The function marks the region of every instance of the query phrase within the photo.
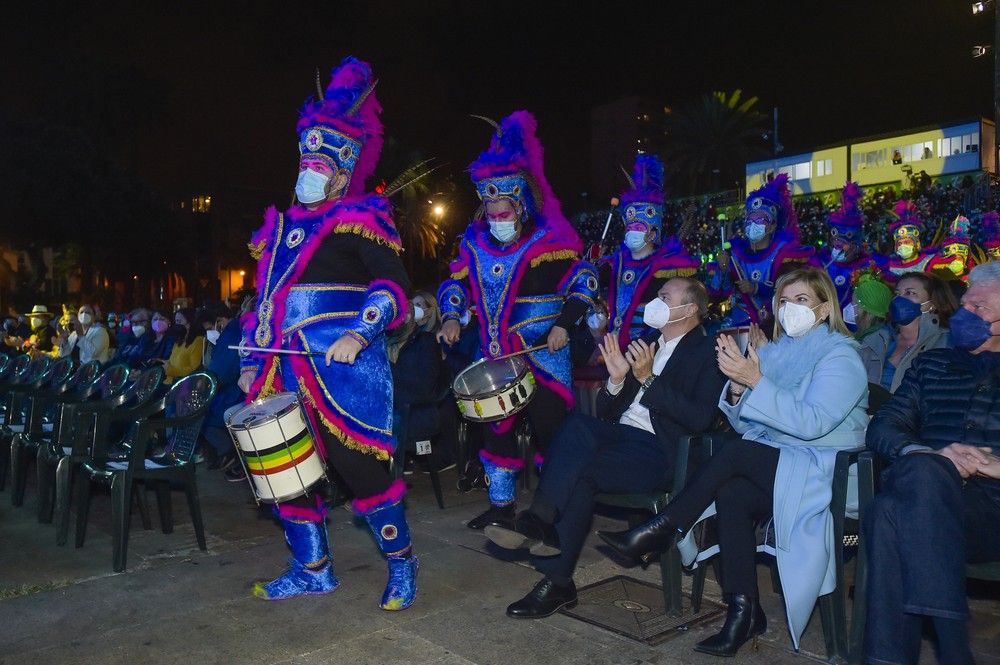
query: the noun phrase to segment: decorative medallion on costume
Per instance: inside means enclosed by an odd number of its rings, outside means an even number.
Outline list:
[[[780,273],[794,267],[800,267],[814,260],[814,248],[800,245],[797,217],[792,203],[787,174],[780,174],[775,178],[748,195],[745,206],[744,236],[732,239],[728,266],[722,270],[717,263],[710,266],[707,286],[712,296],[729,298],[732,308],[723,325],[728,327],[759,323],[772,315],[771,306],[775,284]]]
[[[369,64],[348,57],[333,72],[329,86],[304,105],[297,125],[300,168],[296,191],[298,203],[284,213],[269,208],[263,225],[252,237],[249,248],[257,262],[258,307],[243,319],[244,345],[274,351],[325,352],[337,342],[357,349],[352,364],[336,358],[328,365],[321,357],[258,351],[242,354],[242,371],[254,374],[248,401],[286,390],[298,392],[311,408],[307,409],[322,437],[321,454],[343,445],[333,466],[350,487],[368,487],[373,496],[359,496],[354,507],[367,518],[388,561],[389,579],[381,606],[389,611],[408,607],[415,599],[417,562],[412,553],[402,503],[405,484],[391,481],[380,464],[365,464],[369,455],[387,461],[393,451],[392,422],[392,383],[384,332],[402,324],[408,314],[408,281],[399,259],[400,239],[391,218],[391,206],[385,197],[365,193],[365,182],[376,166],[382,143],[381,108],[373,91],[375,83]],[[253,594],[268,601],[333,591],[340,585],[334,576],[325,520],[327,509],[319,494],[292,498],[274,506],[292,552],[291,567],[274,581],[255,584]],[[355,262],[360,268],[344,268],[345,258]]]
[[[949,225],[947,236],[940,242],[938,250],[927,264],[926,270],[943,275],[947,279],[967,279],[968,272],[985,258],[980,251],[973,251],[973,246],[971,238],[971,224],[969,219],[962,215],[958,215]]]
[[[620,197],[623,217],[626,225],[625,237],[620,248],[600,261],[602,276],[608,283],[608,332],[619,332],[619,344],[624,348],[632,340],[643,335],[650,330],[642,321],[644,304],[654,297],[664,282],[675,276],[693,276],[700,266],[700,261],[688,254],[676,236],[663,237],[664,166],[656,155],[641,154],[636,157],[628,189]]]
[[[470,174],[483,206],[461,240],[457,258],[451,265],[452,276],[439,289],[438,298],[445,325],[459,319],[474,303],[480,327],[481,353],[491,359],[547,342],[557,326],[566,331],[593,307],[599,286],[595,267],[579,258],[583,243],[565,218],[543,172],[542,146],[536,136],[536,119],[526,111],[516,111],[499,123],[488,147],[470,167]],[[524,465],[514,441],[514,423],[525,413],[532,423],[536,444],[544,449],[573,404],[572,369],[568,345],[554,352],[543,349],[524,355],[537,383],[535,395],[522,412],[490,424],[481,454],[487,473],[491,505],[512,516],[516,475]],[[481,529],[495,517],[491,510],[468,523],[470,528]],[[549,404],[545,414],[538,412],[538,404]],[[491,210],[502,211],[503,218],[491,217]]]
[[[935,254],[931,249],[923,249],[921,235],[925,228],[923,221],[917,216],[918,210],[913,202],[903,199],[895,204],[892,212],[896,220],[889,226],[894,242],[895,254],[889,258],[888,266],[889,276],[895,281],[908,272],[924,272]]]
[[[1000,214],[995,211],[988,211],[981,217],[981,224],[983,235],[983,246],[985,250],[988,261],[1000,261]]]
[[[863,237],[863,226],[864,218],[858,204],[863,195],[862,189],[855,182],[848,182],[842,192],[842,203],[841,208],[831,213],[827,219],[830,230],[830,242],[820,253],[819,260],[828,272],[836,287],[841,308],[846,307],[851,301],[853,290],[852,274],[873,264],[880,268],[884,268],[888,260],[880,255],[873,255],[869,252]]]

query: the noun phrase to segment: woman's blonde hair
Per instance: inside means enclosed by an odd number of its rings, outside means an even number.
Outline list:
[[[828,325],[831,330],[850,337],[851,333],[844,322],[835,285],[825,270],[813,267],[805,267],[793,270],[780,276],[777,281],[773,297],[772,308],[775,317],[773,335],[775,339],[784,334],[778,320],[779,302],[782,292],[787,285],[798,282],[802,282],[812,289],[821,303],[829,303]]]

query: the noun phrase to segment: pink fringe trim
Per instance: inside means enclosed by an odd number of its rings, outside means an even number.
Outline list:
[[[524,460],[517,458],[506,457],[490,453],[484,449],[479,452],[480,461],[489,462],[499,467],[513,471],[519,471],[523,469],[524,465]]]
[[[406,492],[406,483],[402,480],[394,480],[384,492],[369,497],[352,500],[352,506],[355,513],[361,515],[368,514],[380,508],[397,503],[403,498]]]
[[[320,496],[315,495],[316,508],[312,508],[291,504],[276,504],[275,510],[281,519],[300,520],[312,522],[322,522],[329,511],[329,508]]]

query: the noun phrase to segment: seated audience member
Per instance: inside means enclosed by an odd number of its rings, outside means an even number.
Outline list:
[[[412,300],[413,306],[413,317],[391,334],[387,342],[393,380],[394,420],[398,419],[400,405],[431,399],[441,391],[444,385],[450,383],[450,375],[444,362],[443,351],[436,338],[440,323],[440,313],[435,297],[424,291],[416,291]],[[439,434],[435,458],[440,462],[449,463],[454,455],[457,421],[449,412],[444,420],[450,425],[447,429],[442,427],[442,413],[437,405],[425,405],[411,408],[409,416],[408,437],[415,440],[429,439]],[[453,400],[446,400],[443,410],[458,412]]]
[[[237,384],[240,372],[240,360],[238,350],[228,348],[241,342],[241,332],[239,318],[231,318],[216,339],[215,348],[207,368],[217,376],[217,392],[204,422],[203,435],[212,447],[215,454],[209,468],[217,468],[225,471],[229,480],[242,480],[245,476],[242,465],[238,463],[232,439],[225,426],[224,415],[228,409],[243,402],[245,395]]]
[[[163,365],[165,372],[165,378],[164,383],[169,384],[175,380],[193,372],[201,366],[204,352],[205,336],[204,328],[196,324],[196,313],[194,308],[182,308],[177,311],[174,316],[175,325],[174,332],[175,337],[169,358],[165,360],[154,358],[153,360]],[[154,315],[154,332],[156,320]]]
[[[155,336],[150,325],[151,321],[151,312],[145,308],[137,308],[131,312],[129,318],[130,330],[127,334],[123,332],[119,335],[118,354],[118,359],[133,368],[137,368],[143,365],[149,358]]]
[[[169,317],[158,311],[154,311],[151,317],[150,326],[152,330],[152,343],[144,360],[147,364],[169,359],[172,353],[174,344],[176,340],[176,334]]]
[[[111,313],[106,316],[106,329],[108,333],[109,341],[109,347],[111,350],[111,358],[115,358],[118,350],[118,335],[120,331],[120,321],[118,313]]]
[[[507,608],[508,617],[541,619],[577,601],[573,573],[589,529],[596,494],[658,492],[669,489],[673,479],[676,440],[683,435],[708,431],[719,418],[717,402],[725,379],[717,368],[713,342],[701,325],[707,313],[708,296],[703,284],[688,278],[671,278],[660,288],[655,299],[645,305],[643,321],[658,332],[632,342],[623,355],[616,334],[605,335],[601,347],[610,375],[597,400],[598,417],[572,412],[550,446],[540,483],[530,507],[515,518],[513,524],[494,523],[486,527],[486,536],[506,549],[530,548],[534,565],[544,576],[527,595]]]
[[[59,345],[60,355],[64,357],[72,355],[82,364],[95,360],[103,364],[108,362],[110,355],[110,348],[108,331],[95,320],[94,308],[89,305],[82,305],[75,315],[71,313],[68,328],[64,329]]]
[[[854,336],[860,345],[859,351],[866,369],[869,384],[881,384],[884,365],[893,336],[893,332],[887,321],[889,306],[894,294],[889,286],[879,278],[877,274],[865,272],[858,279],[853,292],[852,301],[844,311],[845,322],[855,326],[856,331]]]
[[[52,325],[53,313],[49,312],[45,305],[35,305],[29,316],[29,320],[31,328],[30,335],[25,339],[23,349],[34,357],[41,355],[58,356],[58,351],[55,346],[56,331]]]
[[[805,267],[781,275],[776,284],[773,308],[777,315],[773,341],[756,349],[752,344],[745,358],[732,336],[720,335],[717,348],[719,369],[729,378],[718,403],[736,432],[724,436],[722,448],[700,469],[660,515],[631,531],[599,534],[617,550],[635,560],[671,546],[677,534],[689,531],[708,507],[715,502],[722,573],[721,585],[729,606],[723,630],[694,647],[698,651],[719,656],[733,656],[744,643],[765,631],[766,619],[760,605],[755,566],[756,545],[755,525],[773,516],[776,552],[789,628],[796,649],[818,597],[835,589],[832,518],[829,508],[836,452],[863,444],[867,422],[867,376],[855,343],[843,322],[835,287],[825,270]]]
[[[898,388],[907,369],[919,354],[931,349],[949,347],[948,319],[958,306],[951,290],[943,280],[927,273],[911,272],[900,278],[895,287],[895,296],[890,303],[890,319],[894,332],[884,357],[881,385],[892,393]]]
[[[961,308],[949,320],[953,347],[927,351],[914,361],[891,400],[874,417],[867,432],[867,445],[892,463],[863,526],[868,545],[868,616],[865,645],[867,663],[918,663],[923,619],[929,616],[937,634],[939,662],[951,665],[973,663],[966,627],[968,615],[965,575],[966,562],[1000,561],[1000,395],[1000,331],[993,327],[1000,319],[1000,263],[986,263],[971,270]]]

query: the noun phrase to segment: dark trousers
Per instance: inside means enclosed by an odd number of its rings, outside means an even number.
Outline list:
[[[374,455],[349,448],[342,443],[340,439],[328,431],[323,425],[319,424],[317,431],[326,450],[327,465],[347,486],[355,498],[360,499],[367,498],[385,492],[391,484],[391,479],[384,463],[379,461]],[[308,497],[302,496],[283,503],[311,508],[316,506],[315,497],[311,492]]]
[[[689,530],[698,518],[714,500],[716,505],[722,579],[720,583],[724,592],[758,597],[755,563],[756,551],[756,524],[772,515],[774,485],[779,455],[778,449],[762,444],[741,439],[737,432],[724,435],[722,448],[695,472],[684,488],[667,506],[665,513],[672,523],[684,531]]]
[[[867,663],[918,663],[923,617],[931,617],[937,634],[939,662],[951,664],[973,663],[966,628],[968,612],[965,578],[965,563],[1000,560],[1000,482],[975,478],[964,484],[954,464],[943,456],[915,452],[896,460],[883,477],[883,490],[876,496],[863,526],[868,555],[868,617],[865,642]]]
[[[654,434],[635,427],[605,421],[574,412],[565,422],[549,449],[544,470],[530,510],[555,525],[560,539],[561,554],[555,557],[536,557],[533,562],[537,570],[559,583],[568,583],[571,578],[591,524],[595,495],[599,493],[641,493],[667,490],[672,480],[675,453],[673,445],[661,442]]]
[[[567,415],[567,407],[562,398],[539,383],[531,400],[521,412],[516,414],[517,418],[527,417],[531,423],[536,449],[544,454],[555,437]],[[519,456],[515,435],[517,427],[516,423],[503,433],[498,433],[488,424],[484,429],[484,448],[490,453],[504,457],[515,458]]]

